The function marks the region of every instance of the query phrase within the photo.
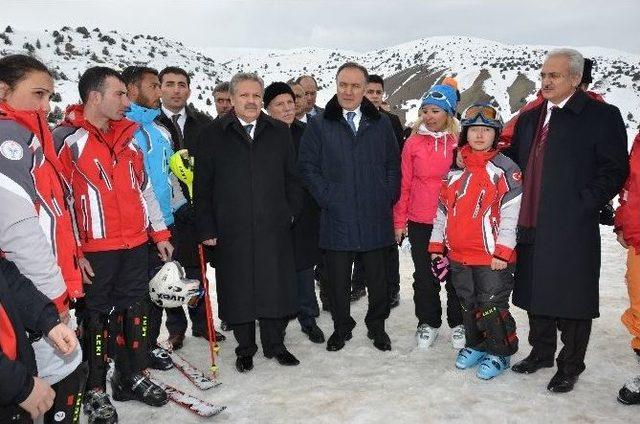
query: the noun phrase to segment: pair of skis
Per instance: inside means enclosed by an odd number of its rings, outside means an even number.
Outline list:
[[[155,376],[151,378],[153,382],[164,389],[168,396],[169,400],[195,414],[201,417],[207,418],[215,416],[219,414],[226,409],[226,406],[217,405],[188,394],[181,390],[164,382]],[[221,383],[209,377],[179,354],[173,352],[170,355],[176,369],[180,371],[194,386],[203,391],[218,387]]]

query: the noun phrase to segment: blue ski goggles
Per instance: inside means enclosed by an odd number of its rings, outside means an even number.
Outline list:
[[[503,126],[503,124],[497,109],[490,105],[486,104],[474,104],[466,109],[462,116],[461,123],[462,127],[475,126],[486,126],[501,130]]]

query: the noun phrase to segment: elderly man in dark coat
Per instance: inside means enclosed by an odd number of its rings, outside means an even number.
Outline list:
[[[368,337],[372,339],[375,347],[383,351],[391,349],[391,342],[385,330],[385,321],[389,314],[387,259],[389,248],[394,242],[392,219],[392,207],[399,193],[399,150],[389,118],[379,112],[371,102],[364,97],[368,74],[365,67],[351,62],[340,66],[337,75],[337,95],[330,100],[324,112],[310,119],[300,144],[298,164],[304,183],[321,207],[320,228],[320,247],[325,250],[325,262],[334,331],[326,344],[329,351],[339,351],[351,337],[355,322],[350,315],[350,279],[353,256],[359,252],[364,266],[369,295],[369,307],[365,321],[368,328]]]
[[[518,373],[532,373],[543,367],[552,367],[556,350],[558,328],[564,345],[557,358],[558,370],[546,388],[553,392],[571,392],[579,374],[585,369],[584,359],[590,334],[592,319],[598,317],[600,257],[599,211],[620,189],[628,173],[626,132],[619,110],[615,107],[592,99],[579,88],[584,60],[579,52],[569,49],[559,49],[549,53],[542,67],[542,94],[546,101],[539,106],[522,114],[516,125],[512,145],[506,153],[521,167],[523,174],[523,198],[519,221],[517,254],[518,258],[513,296],[514,304],[528,311],[530,325],[529,342],[532,346],[531,354],[511,368]]]
[[[238,342],[236,368],[242,373],[253,368],[253,356],[257,350],[255,342],[255,319],[259,320],[261,341],[264,354],[267,358],[275,357],[281,365],[298,365],[298,361],[284,346],[284,333],[285,317],[295,315],[298,311],[295,266],[292,244],[291,227],[301,207],[302,189],[296,175],[294,150],[289,127],[261,112],[264,84],[256,74],[238,73],[230,81],[230,93],[234,109],[202,130],[196,149],[194,180],[194,194],[197,226],[202,243],[216,248],[216,273],[220,313],[229,323]]]
[[[322,331],[318,326],[315,319],[319,314],[319,309],[315,292],[315,286],[313,269],[321,260],[320,250],[318,246],[319,232],[319,207],[311,195],[305,189],[303,197],[303,206],[293,228],[294,253],[297,273],[299,306],[298,319],[302,330],[313,343],[323,343],[325,339]],[[296,112],[295,95],[291,87],[285,82],[274,82],[265,88],[264,99],[264,104],[269,116],[281,121],[288,125],[291,131],[294,147],[297,155],[299,149],[299,143],[305,128],[306,124],[296,119],[295,112]]]

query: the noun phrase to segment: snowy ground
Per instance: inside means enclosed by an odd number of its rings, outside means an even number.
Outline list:
[[[523,376],[509,371],[495,380],[487,382],[477,379],[473,371],[458,371],[454,366],[455,352],[449,342],[450,330],[444,325],[434,348],[430,352],[417,351],[414,340],[415,321],[412,298],[412,262],[408,252],[401,252],[401,305],[393,310],[386,326],[393,344],[393,351],[385,353],[376,350],[367,338],[364,323],[366,299],[353,304],[352,314],[358,323],[352,340],[339,352],[327,352],[324,345],[313,345],[300,331],[296,321],[289,325],[286,340],[287,347],[302,361],[298,367],[283,367],[259,354],[254,357],[255,369],[247,374],[240,374],[234,368],[234,342],[230,332],[220,352],[220,388],[201,393],[175,370],[160,373],[163,379],[197,396],[229,407],[224,413],[209,420],[201,419],[171,403],[161,408],[152,408],[137,402],[115,403],[123,423],[141,423],[145,420],[161,423],[197,423],[206,421],[232,423],[389,423],[459,422],[472,423],[544,423],[559,422],[582,423],[637,423],[640,407],[625,407],[616,402],[617,391],[631,374],[640,372],[629,347],[629,336],[618,318],[628,304],[624,282],[625,253],[617,244],[608,227],[603,229],[603,263],[601,285],[601,317],[595,321],[587,357],[587,367],[572,393],[561,395],[547,393],[546,385],[555,371],[547,368],[529,376]],[[182,354],[203,370],[208,366],[208,348],[202,339],[187,338]],[[528,354],[526,313],[514,307],[513,312],[518,323],[522,349],[514,357],[515,362]],[[318,322],[328,338],[332,328],[330,314],[323,312]]]

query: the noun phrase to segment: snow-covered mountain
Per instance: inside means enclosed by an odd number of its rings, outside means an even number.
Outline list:
[[[315,74],[320,86],[319,103],[325,103],[334,93],[335,70],[345,61],[355,60],[385,78],[388,101],[396,113],[409,121],[417,117],[417,104],[422,93],[448,75],[456,77],[462,94],[461,109],[473,101],[495,101],[508,119],[524,102],[533,98],[537,89],[539,69],[545,54],[552,46],[509,45],[476,38],[456,36],[426,38],[366,53],[318,48],[304,48],[281,50],[212,48],[201,50],[158,36],[126,33],[95,28],[91,30],[83,27],[24,31],[8,27],[0,36],[0,55],[27,50],[43,60],[55,71],[57,96],[54,103],[61,109],[78,99],[76,85],[80,73],[89,66],[105,65],[121,68],[131,64],[145,64],[159,69],[168,65],[178,65],[192,73],[192,100],[196,107],[214,115],[212,88],[217,82],[228,79],[237,71],[256,71],[268,83],[279,80],[288,80],[304,73]],[[595,59],[593,90],[604,95],[606,100],[620,108],[630,133],[635,132],[640,123],[640,56],[610,49],[590,47],[579,49],[585,56]]]

